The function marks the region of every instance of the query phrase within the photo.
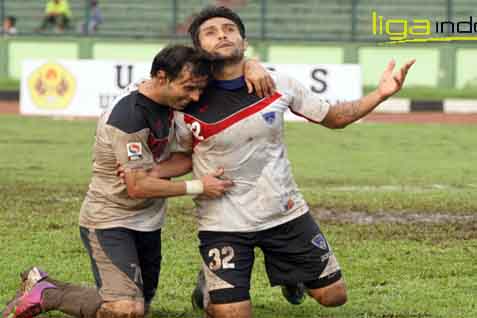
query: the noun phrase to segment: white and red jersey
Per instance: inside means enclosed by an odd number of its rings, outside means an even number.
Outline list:
[[[183,113],[177,112],[175,116],[178,144],[183,148],[193,150],[193,174],[197,179],[222,166],[225,171],[224,176],[231,179],[235,184],[223,197],[211,200],[198,197],[195,200],[197,205],[200,231],[250,232],[264,230],[287,222],[300,216],[308,211],[308,207],[294,181],[284,142],[284,113],[289,109],[296,114],[315,122],[321,122],[328,112],[330,105],[295,80],[282,74],[272,73],[277,86],[277,92],[271,96],[263,99],[248,93],[243,78],[230,81],[215,81],[205,92],[199,101],[188,106]]]

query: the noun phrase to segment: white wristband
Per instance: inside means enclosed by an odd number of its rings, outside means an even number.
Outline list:
[[[195,195],[201,194],[205,191],[204,190],[203,184],[201,180],[194,180],[190,181],[185,181],[186,187],[186,194]]]

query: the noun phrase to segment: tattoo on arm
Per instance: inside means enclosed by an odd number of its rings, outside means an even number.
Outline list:
[[[331,107],[329,114],[326,121],[324,121],[324,125],[331,128],[343,128],[365,116],[376,108],[383,100],[377,91],[375,91],[355,101],[339,103]]]
[[[340,103],[333,107],[335,112],[336,118],[340,121],[344,121],[348,123],[350,123],[362,117],[364,114],[361,113],[360,101],[358,99],[357,101],[347,102]]]

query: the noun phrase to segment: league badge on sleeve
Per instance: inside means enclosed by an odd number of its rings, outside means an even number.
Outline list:
[[[127,143],[127,147],[128,161],[131,161],[138,160],[142,159],[142,144],[139,142],[133,142],[131,143]]]
[[[262,116],[265,121],[268,125],[272,125],[274,122],[276,118],[276,113],[274,112],[269,112],[262,114]]]

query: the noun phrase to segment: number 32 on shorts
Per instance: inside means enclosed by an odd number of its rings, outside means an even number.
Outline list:
[[[234,249],[230,246],[225,246],[220,251],[218,247],[210,250],[209,249],[208,256],[213,258],[209,263],[209,267],[212,271],[216,271],[222,269],[235,269],[235,264],[231,262],[235,254]]]

